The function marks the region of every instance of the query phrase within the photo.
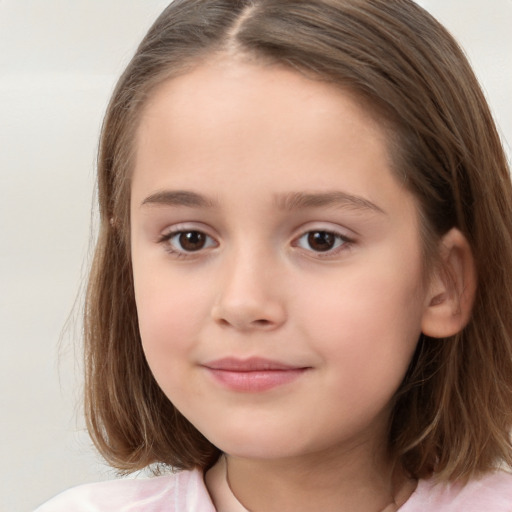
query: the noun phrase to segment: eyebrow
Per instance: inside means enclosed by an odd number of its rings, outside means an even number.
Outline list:
[[[353,195],[340,191],[331,191],[333,192],[317,193],[295,192],[274,196],[275,202],[279,209],[289,211],[311,208],[330,207],[337,207],[348,208],[358,210],[367,210],[383,214],[386,214],[381,208],[372,202],[362,197]],[[200,194],[191,191],[181,190],[166,190],[155,192],[143,200],[142,205],[181,206],[195,208],[214,208],[218,206],[217,202]]]
[[[176,191],[159,191],[145,198],[141,205],[183,206],[187,207],[204,208],[212,208],[218,205],[216,202],[202,195],[189,191],[178,190]]]
[[[340,191],[334,191],[323,193],[304,193],[300,192],[285,194],[281,196],[276,196],[276,203],[280,209],[291,211],[300,209],[326,207],[341,207],[359,210],[368,210],[383,214],[387,213],[374,203],[362,197],[353,195]]]

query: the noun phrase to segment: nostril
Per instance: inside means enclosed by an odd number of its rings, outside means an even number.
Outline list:
[[[264,319],[254,320],[253,324],[260,326],[265,326],[270,325],[271,322],[268,320]]]

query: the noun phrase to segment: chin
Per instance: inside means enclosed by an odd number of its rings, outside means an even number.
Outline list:
[[[232,457],[248,459],[264,459],[268,460],[277,459],[283,459],[303,455],[312,449],[307,447],[302,438],[299,446],[294,442],[299,440],[297,436],[289,432],[285,435],[280,435],[275,432],[266,434],[260,430],[258,433],[245,431],[230,432],[224,431],[222,435],[218,436],[214,435],[207,438],[224,453]]]

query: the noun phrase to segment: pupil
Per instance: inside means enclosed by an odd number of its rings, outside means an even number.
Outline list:
[[[335,243],[335,237],[332,233],[322,231],[318,232],[313,232],[308,235],[308,242],[311,248],[315,250],[320,252],[325,251],[332,249]]]
[[[179,241],[182,248],[187,251],[196,251],[202,249],[205,243],[206,238],[204,234],[200,232],[195,231],[191,231],[180,234]]]

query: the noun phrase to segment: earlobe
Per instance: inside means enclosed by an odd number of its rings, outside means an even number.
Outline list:
[[[477,279],[473,255],[468,242],[462,233],[457,228],[453,228],[442,237],[440,244],[439,265],[433,272],[430,280],[422,322],[422,331],[425,335],[436,338],[442,338],[451,336],[461,331],[469,321],[476,291]]]

